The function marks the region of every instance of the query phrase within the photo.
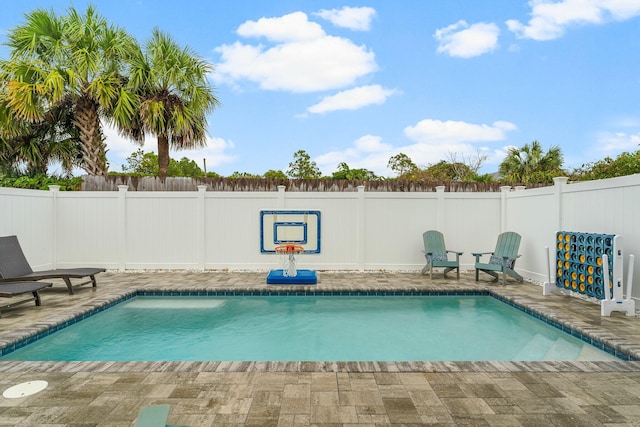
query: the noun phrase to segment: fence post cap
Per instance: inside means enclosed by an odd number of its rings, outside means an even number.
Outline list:
[[[569,178],[567,177],[553,177],[554,185],[565,184],[567,183]]]

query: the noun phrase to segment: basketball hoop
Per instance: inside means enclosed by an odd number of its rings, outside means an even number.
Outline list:
[[[305,250],[302,246],[293,244],[288,244],[284,245],[274,247],[275,252],[279,255],[281,267],[283,272],[283,277],[294,277],[297,275],[296,264],[296,255],[301,253]]]

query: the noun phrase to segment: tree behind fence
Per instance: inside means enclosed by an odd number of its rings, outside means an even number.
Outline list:
[[[166,178],[164,182],[157,177],[142,177],[115,175],[107,176],[83,176],[82,191],[117,191],[119,185],[127,185],[129,191],[197,191],[198,185],[206,185],[208,191],[277,191],[279,185],[284,185],[287,191],[294,192],[344,192],[357,191],[358,186],[364,186],[367,192],[433,192],[437,186],[444,186],[446,192],[499,192],[501,187],[506,185],[515,186],[519,184],[467,182],[439,181],[419,181],[394,179],[374,181],[341,180],[325,179],[277,179],[255,178],[205,178],[171,177]],[[528,184],[526,188],[532,188],[548,186],[548,184]]]

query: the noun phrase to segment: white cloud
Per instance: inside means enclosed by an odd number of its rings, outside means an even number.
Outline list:
[[[348,164],[350,168],[365,168],[372,171],[381,176],[394,176],[394,172],[387,167],[388,162],[391,157],[399,153],[403,153],[410,157],[414,163],[420,167],[424,167],[448,159],[454,154],[459,158],[473,158],[478,154],[489,156],[485,165],[496,165],[503,160],[506,154],[506,148],[494,149],[477,144],[484,142],[497,142],[505,140],[508,132],[516,130],[516,126],[510,122],[498,121],[490,125],[480,125],[456,121],[442,121],[425,119],[405,129],[405,134],[413,143],[396,146],[383,142],[381,136],[367,135],[358,139],[349,147],[343,150],[333,150],[314,159],[324,175],[330,175],[335,171],[339,163],[344,162]]]
[[[624,116],[614,119],[612,125],[616,127],[629,128],[640,128],[640,117],[635,116],[631,115],[629,116]]]
[[[496,121],[492,125],[482,124],[476,124],[459,121],[444,121],[429,119],[423,119],[414,126],[407,126],[404,131],[406,136],[417,143],[399,149],[406,154],[419,166],[424,166],[448,159],[452,153],[460,157],[473,158],[479,153],[488,156],[485,166],[499,163],[504,157],[505,150],[495,150],[486,146],[478,145],[478,143],[497,142],[506,140],[508,133],[517,130],[516,124],[505,121]]]
[[[578,168],[585,164],[602,160],[606,157],[615,158],[624,152],[633,153],[640,149],[640,131],[638,131],[638,126],[631,122],[627,122],[621,126],[625,128],[627,124],[636,129],[630,132],[626,132],[620,131],[616,132],[610,131],[602,131],[595,134],[592,139],[592,142],[579,150],[565,154],[565,167],[570,168]]]
[[[157,141],[155,137],[151,136],[147,136],[142,147],[135,143],[119,135],[116,129],[108,125],[104,125],[103,129],[106,140],[107,148],[107,158],[109,162],[109,170],[116,172],[122,172],[122,165],[126,165],[126,160],[132,153],[141,148],[146,152],[157,152]],[[170,155],[173,159],[178,160],[185,157],[195,161],[202,170],[204,166],[203,159],[206,159],[207,171],[215,171],[214,167],[233,162],[237,157],[226,153],[234,148],[233,142],[220,138],[207,136],[207,142],[206,147],[200,149],[190,150],[171,151]]]
[[[620,21],[626,20],[640,15],[640,3],[636,0],[603,0],[603,7],[611,16],[613,20]]]
[[[392,147],[391,145],[383,143],[381,137],[371,135],[367,135],[360,138],[354,142],[354,148],[360,152],[369,153],[374,153],[385,152],[391,149]]]
[[[357,46],[350,39],[326,35],[319,25],[308,21],[305,13],[298,12],[284,17],[247,22],[239,27],[238,35],[264,36],[271,40],[281,42],[270,46],[244,44],[240,42],[217,47],[215,51],[220,53],[222,59],[216,66],[216,71],[211,77],[217,83],[237,84],[243,81],[256,82],[262,89],[298,92],[305,92],[338,89],[353,84],[356,80],[377,70],[374,53],[361,46]],[[295,24],[293,29],[279,28],[292,22]]]
[[[308,21],[306,13],[301,12],[296,12],[277,18],[261,18],[257,21],[248,21],[240,25],[237,30],[237,34],[243,37],[264,37],[272,41],[283,42],[292,41],[311,40],[320,38],[326,35],[323,29],[319,24]]]
[[[138,149],[141,148],[146,149],[146,151],[157,151],[152,147],[148,147],[151,145],[151,141],[147,137],[145,146],[141,147],[132,141],[121,136],[115,128],[103,122],[103,133],[104,133],[107,151],[107,159],[109,163],[109,170],[116,172],[121,172],[122,170],[121,166],[127,163],[125,159]]]
[[[500,141],[506,139],[506,133],[517,129],[516,125],[512,123],[504,121],[496,121],[491,125],[481,124],[481,125],[458,121],[444,121],[429,119],[423,119],[414,126],[407,126],[404,131],[406,136],[410,139],[419,143],[434,144],[447,143],[454,144],[464,142]]]
[[[323,9],[313,14],[316,15],[331,22],[337,26],[359,31],[368,31],[372,20],[376,13],[375,9],[368,7],[346,7],[346,6],[341,9],[335,9],[327,10]]]
[[[495,50],[498,44],[499,28],[494,23],[477,23],[470,26],[466,21],[462,20],[456,23],[446,27],[436,30],[434,37],[440,43],[436,51],[455,57],[469,58],[478,56]]]
[[[597,141],[597,145],[595,151],[602,156],[609,156],[614,157],[625,151],[630,152],[634,152],[640,148],[640,133],[636,134],[630,134],[623,132],[617,132],[615,133],[603,133],[598,136]]]
[[[401,147],[397,150],[410,157],[415,164],[420,167],[426,167],[429,165],[437,163],[443,160],[449,160],[451,155],[455,155],[458,159],[465,158],[471,158],[478,152],[486,153],[488,149],[485,147],[477,147],[471,144],[466,144],[454,141],[450,142],[437,144],[418,143]]]
[[[561,37],[567,28],[580,25],[601,24],[611,21],[621,21],[640,15],[640,2],[636,0],[565,0],[558,2],[553,2],[549,0],[529,0],[531,10],[529,24],[523,24],[517,20],[508,20],[506,23],[509,29],[515,33],[518,38],[540,40],[551,40]]]
[[[307,111],[311,113],[320,114],[332,111],[343,110],[355,110],[373,104],[381,104],[385,103],[388,97],[398,93],[397,90],[384,89],[381,85],[368,85],[346,90],[324,98],[318,103],[308,108]]]
[[[395,154],[396,149],[390,144],[383,143],[381,137],[373,135],[365,135],[354,141],[353,145],[344,150],[340,150],[332,151],[317,157],[314,160],[324,175],[330,175],[337,170],[338,163],[345,162],[352,169],[357,169],[364,168],[372,171],[378,175],[385,176],[390,175],[390,170],[387,169],[387,164],[390,157]]]
[[[233,163],[237,158],[237,156],[228,154],[227,151],[234,149],[234,144],[232,141],[217,137],[213,137],[207,136],[206,146],[200,149],[190,150],[171,151],[171,157],[177,160],[186,157],[195,161],[203,170],[204,166],[203,159],[206,159],[206,167],[208,172],[216,172],[215,168],[224,164]]]

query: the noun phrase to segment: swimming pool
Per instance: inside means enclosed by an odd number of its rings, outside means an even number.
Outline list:
[[[485,295],[422,296],[418,295],[353,296],[345,295],[247,295],[233,296],[217,295],[209,297],[136,297],[123,302],[28,345],[16,345],[17,351],[5,351],[4,359],[33,360],[145,361],[200,360],[311,361],[334,360],[390,361],[439,360],[460,361],[475,360],[610,360],[614,357],[495,298]]]

